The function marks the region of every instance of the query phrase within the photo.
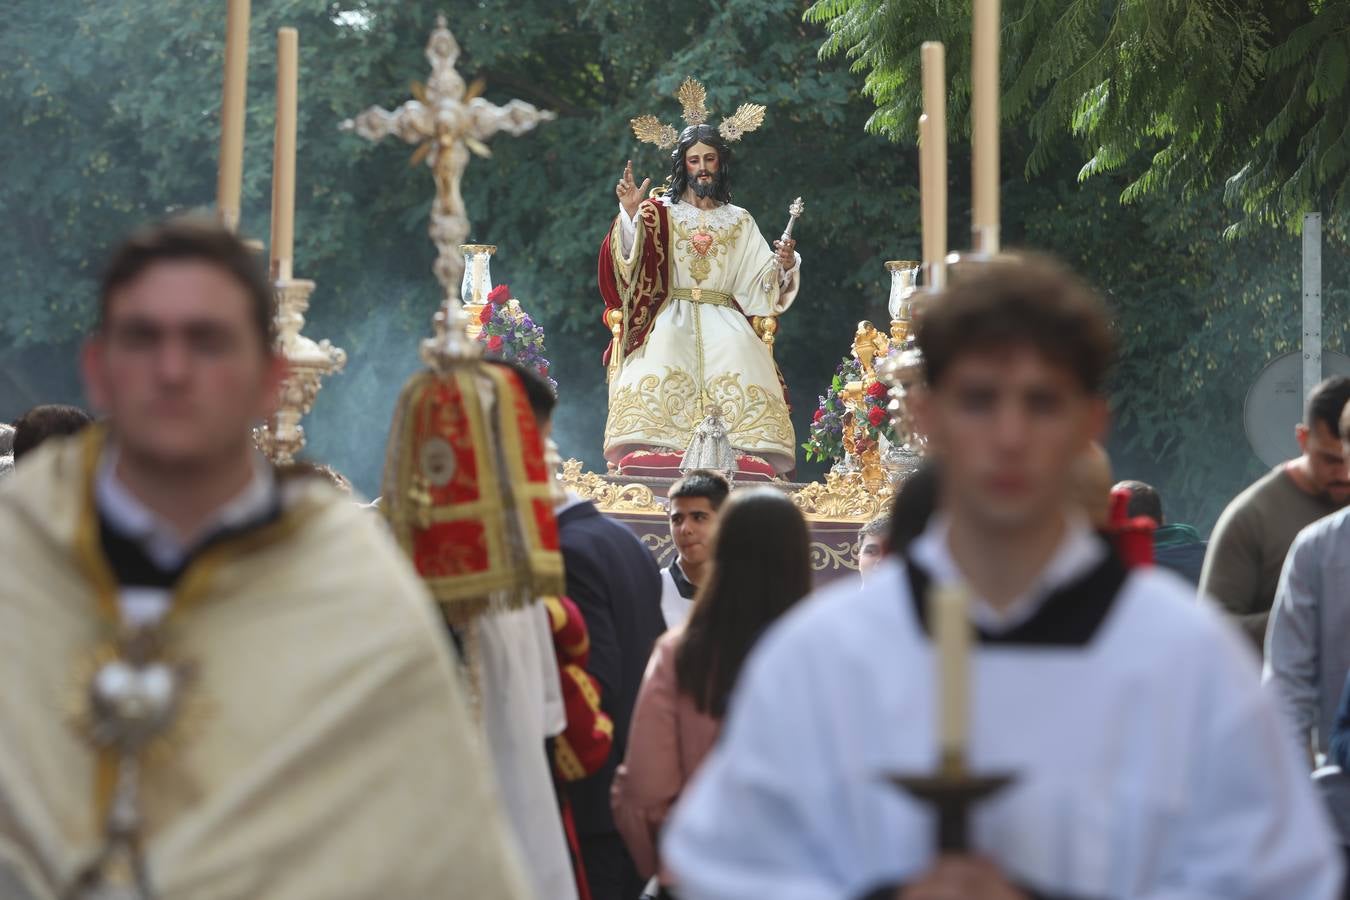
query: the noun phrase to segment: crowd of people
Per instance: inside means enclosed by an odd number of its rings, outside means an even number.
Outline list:
[[[907,900],[1122,897],[1323,900],[1340,897],[1350,818],[1350,568],[1349,379],[1329,378],[1312,392],[1296,436],[1303,454],[1265,476],[1228,505],[1207,545],[1192,526],[1167,521],[1158,491],[1138,480],[1115,483],[1102,447],[1112,338],[1103,301],[1073,274],[1042,258],[990,262],[959,277],[924,307],[917,331],[927,382],[909,401],[928,442],[928,461],[857,536],[858,575],[813,588],[808,522],[776,486],[733,488],[721,472],[692,470],[667,490],[673,560],[663,568],[632,530],[556,484],[553,506],[566,592],[484,611],[471,628],[438,606],[379,515],[322,465],[271,466],[253,445],[252,426],[270,411],[285,369],[275,354],[272,290],[253,253],[224,228],[177,219],[135,235],[112,256],[101,287],[98,325],[79,363],[98,419],[72,406],[37,406],[0,436],[0,752],[0,897],[89,899],[118,884],[132,897],[446,897],[611,900],[779,897]],[[896,779],[1003,775],[1011,784],[978,806],[961,840],[935,830],[935,811]],[[965,595],[973,644],[965,676],[953,675],[935,648],[942,596]],[[500,363],[526,397],[542,447],[550,434],[555,392],[530,369]],[[968,704],[952,711],[948,679],[964,677]]]

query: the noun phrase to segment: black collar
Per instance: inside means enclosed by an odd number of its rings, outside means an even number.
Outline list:
[[[686,577],[679,566],[677,558],[669,567],[674,583],[681,597],[685,599],[693,599],[697,591],[697,587],[690,582]]]
[[[190,564],[207,549],[227,540],[272,523],[279,519],[283,510],[279,491],[274,491],[267,509],[256,517],[237,526],[221,529],[208,536],[203,542],[191,550],[180,566],[172,570],[161,569],[145,551],[141,542],[123,534],[102,514],[98,515],[101,547],[118,583],[123,586],[172,588]]]
[[[1090,571],[1078,579],[1052,592],[1029,619],[1006,632],[992,633],[977,629],[981,643],[1062,646],[1084,646],[1089,644],[1111,611],[1129,572],[1108,543],[1103,539],[1107,552],[1105,558]],[[904,563],[908,574],[914,612],[922,629],[928,634],[926,597],[931,575],[907,558]]]

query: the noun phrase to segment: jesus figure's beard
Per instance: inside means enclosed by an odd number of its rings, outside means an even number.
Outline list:
[[[722,174],[719,172],[706,181],[699,177],[693,178],[690,182],[690,187],[697,198],[704,199],[715,196],[718,192],[722,184]]]

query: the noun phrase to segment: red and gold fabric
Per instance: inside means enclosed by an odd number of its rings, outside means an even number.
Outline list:
[[[528,603],[538,596],[562,592],[563,571],[551,494],[551,474],[544,462],[543,441],[518,376],[504,368],[473,359],[451,365],[444,373],[425,370],[413,376],[404,387],[396,407],[386,459],[382,508],[398,541],[452,621],[462,621],[486,608],[489,596],[503,591],[513,605]]]
[[[649,199],[641,203],[638,214],[640,223],[632,253],[638,264],[628,271],[619,263],[620,225],[618,218],[601,244],[598,261],[598,281],[606,311],[619,310],[624,314],[621,357],[633,352],[644,343],[660,309],[668,295],[672,280],[670,246],[670,225],[667,210],[662,204]],[[607,365],[611,364],[613,345],[605,350],[603,361]]]
[[[611,752],[613,736],[613,721],[602,711],[599,683],[586,670],[589,653],[589,639],[584,620],[578,608],[565,596],[545,598],[559,667],[568,726],[554,741],[553,763],[556,774],[563,781],[576,781],[595,773],[605,764]]]

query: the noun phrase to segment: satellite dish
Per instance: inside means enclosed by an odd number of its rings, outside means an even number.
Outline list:
[[[1263,369],[1246,395],[1244,406],[1244,426],[1251,449],[1266,466],[1273,467],[1284,461],[1298,456],[1300,452],[1295,436],[1295,426],[1302,421],[1304,399],[1302,392],[1302,353],[1290,352],[1274,359]],[[1334,351],[1324,351],[1322,355],[1323,377],[1350,375],[1350,357]]]

